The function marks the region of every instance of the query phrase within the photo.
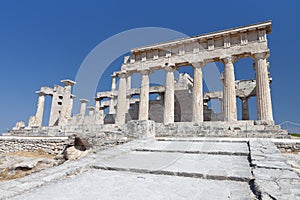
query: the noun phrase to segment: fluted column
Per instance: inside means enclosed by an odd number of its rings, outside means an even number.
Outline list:
[[[144,120],[148,120],[149,108],[149,77],[150,71],[148,70],[144,70],[140,72],[142,76],[141,79],[141,88],[140,95],[139,112],[139,119],[140,121]]]
[[[66,125],[68,120],[71,116],[72,110],[72,102],[73,102],[71,93],[71,89],[74,84],[76,84],[76,82],[69,80],[62,80],[64,81],[60,81],[65,85],[64,90],[64,92],[62,106],[61,112],[60,114],[59,125],[62,126]]]
[[[240,98],[242,102],[242,120],[249,120],[250,118],[249,113],[248,98],[249,97],[242,97],[244,98]]]
[[[203,93],[202,74],[202,68],[204,65],[203,61],[198,63],[194,63],[193,65],[194,69],[194,77],[193,96],[193,112],[192,121],[198,123],[203,122],[203,117],[204,119],[203,112]]]
[[[125,124],[127,109],[127,98],[126,100],[127,92],[127,82],[126,77],[127,79],[127,73],[125,72],[121,72],[118,76],[120,77],[119,84],[119,88],[117,102],[117,111],[115,121],[116,124],[120,125]]]
[[[35,123],[34,125],[39,127],[43,126],[42,125],[44,110],[45,98],[45,94],[43,92],[39,91],[37,92],[35,92],[39,95],[38,100],[37,108],[35,118]]]
[[[130,109],[130,105],[131,95],[130,96],[129,92],[131,88],[131,74],[128,74],[128,76],[126,80],[127,82],[127,95],[128,93],[127,100],[127,109]]]
[[[95,113],[95,107],[88,107],[89,112],[89,116],[93,116]]]
[[[166,125],[174,123],[174,83],[174,75],[175,67],[173,66],[171,67],[165,67],[166,75],[165,91],[164,104],[164,124]]]
[[[256,79],[256,92],[257,106],[258,120],[273,121],[273,116],[271,98],[269,82],[268,70],[267,61],[268,54],[269,53],[266,52],[262,53],[258,53],[253,55],[255,61]]]
[[[81,105],[80,111],[80,115],[85,116],[86,110],[86,108],[88,100],[84,99],[80,99]]]
[[[109,113],[110,114],[114,114],[116,113],[115,106],[115,95],[114,97],[113,93],[116,89],[116,80],[117,76],[116,73],[113,73],[112,78],[112,82],[111,89],[112,95],[110,97]]]
[[[223,108],[224,120],[227,121],[236,121],[237,119],[236,103],[236,99],[235,80],[234,67],[233,63],[236,61],[236,57],[232,56],[224,58],[223,57],[222,61],[224,64],[224,70],[223,77],[224,75],[223,88]]]

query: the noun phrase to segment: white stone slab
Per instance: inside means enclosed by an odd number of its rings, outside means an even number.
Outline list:
[[[138,149],[139,150],[155,151],[178,152],[197,152],[201,153],[220,154],[227,154],[246,155],[249,153],[249,149],[247,143],[237,143],[223,142],[203,141],[197,142],[175,141],[156,141]]]
[[[248,183],[243,182],[210,180],[171,176],[159,175],[143,174],[128,172],[122,172],[94,170],[88,172],[69,179],[63,180],[56,183],[52,183],[46,186],[34,190],[29,193],[18,196],[12,199],[32,200],[30,199],[58,199],[62,200],[67,199],[90,199],[113,200],[117,199],[128,200],[142,199],[147,200],[161,200],[170,199],[174,200],[179,199],[200,199],[204,200],[219,199],[254,199],[249,187]]]
[[[223,179],[247,181],[251,178],[249,163],[246,156],[235,156],[219,155],[197,154],[169,153],[163,152],[133,152],[119,156],[110,160],[103,161],[99,161],[95,166],[102,169],[103,168],[132,171],[141,171],[149,173],[166,174],[174,174],[187,176],[200,177],[212,179]]]

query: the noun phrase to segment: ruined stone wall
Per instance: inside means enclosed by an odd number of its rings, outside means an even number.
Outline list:
[[[300,152],[300,144],[299,140],[298,142],[276,142],[275,140],[275,144],[280,151],[284,153],[291,153]]]
[[[67,145],[71,145],[73,141],[70,141],[68,137],[15,137],[11,136],[7,137],[2,136],[1,138],[0,136],[0,153],[5,153],[21,151],[32,151],[41,149],[47,153],[52,154],[57,154],[62,152]]]

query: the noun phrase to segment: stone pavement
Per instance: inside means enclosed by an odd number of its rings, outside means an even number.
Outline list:
[[[158,138],[156,139],[138,140],[99,152],[78,160],[28,176],[24,178],[0,184],[0,198],[25,199],[300,199],[300,178],[287,163],[272,141],[268,139],[254,139],[212,138],[208,139],[202,138]]]

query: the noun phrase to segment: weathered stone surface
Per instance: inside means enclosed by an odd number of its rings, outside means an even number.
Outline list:
[[[254,197],[251,193],[247,183],[231,181],[221,181],[198,179],[182,177],[166,176],[125,172],[120,172],[96,170],[91,170],[74,178],[47,185],[47,186],[37,189],[27,194],[21,195],[13,199],[67,199],[71,198],[78,199],[126,199],[130,200],[139,199],[188,199],[234,199],[238,200],[243,199],[253,199]]]

